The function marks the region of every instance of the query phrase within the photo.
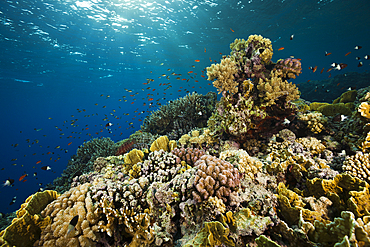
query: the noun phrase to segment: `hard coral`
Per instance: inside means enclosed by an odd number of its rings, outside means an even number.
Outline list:
[[[271,78],[267,81],[260,79],[257,87],[259,91],[259,97],[263,99],[263,106],[270,106],[276,104],[277,99],[282,96],[286,96],[286,101],[291,101],[295,100],[299,98],[299,92],[297,88],[294,84],[286,82],[283,77],[283,72],[275,71],[271,71]]]
[[[45,227],[51,223],[50,217],[40,217],[41,211],[51,202],[59,197],[59,194],[55,191],[47,190],[42,192],[38,192],[28,197],[21,207],[17,212],[17,217],[13,219],[12,224],[0,233],[0,242],[1,246],[32,246],[35,241],[39,239],[41,232]]]
[[[210,92],[205,95],[198,94],[194,92],[160,107],[157,111],[155,111],[150,115],[145,118],[141,127],[142,131],[154,134],[169,135],[171,139],[178,139],[183,134],[187,133],[192,129],[196,127],[205,127],[208,119],[213,111],[217,96],[215,92]]]
[[[209,155],[204,155],[194,164],[198,169],[194,182],[194,186],[197,191],[193,191],[193,195],[194,199],[198,202],[203,202],[201,201],[206,200],[211,196],[216,196],[221,199],[225,202],[227,202],[228,198],[233,190],[237,189],[240,184],[241,175],[236,167],[235,169],[232,164]]]
[[[183,161],[184,161],[189,165],[193,166],[199,158],[205,154],[204,150],[196,148],[186,148],[186,149],[182,147],[183,148],[175,148],[174,150],[170,151],[177,156]]]
[[[301,63],[299,60],[292,58],[289,58],[285,59],[281,59],[277,61],[275,68],[279,73],[282,73],[282,78],[283,80],[294,79],[300,74],[302,73]]]
[[[346,156],[345,160],[343,163],[343,168],[342,166],[343,171],[353,176],[368,182],[369,184],[370,182],[370,154],[368,153],[357,152],[355,155],[350,156]]]
[[[233,61],[229,58],[226,58],[222,59],[220,64],[212,64],[211,67],[207,67],[207,72],[208,80],[212,81],[212,80],[216,79],[217,80],[213,82],[213,84],[218,90],[220,94],[221,93],[227,91],[232,95],[238,92],[238,83],[234,81],[234,74],[236,74],[238,69],[237,68],[235,62]]]

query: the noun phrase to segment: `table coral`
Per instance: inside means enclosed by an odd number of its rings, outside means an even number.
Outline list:
[[[197,174],[194,181],[194,185],[197,191],[193,191],[193,195],[194,199],[198,202],[203,202],[201,201],[206,200],[211,196],[216,196],[226,202],[232,191],[238,188],[240,181],[241,176],[239,172],[231,163],[221,160],[209,155],[204,155],[194,164],[198,169]]]

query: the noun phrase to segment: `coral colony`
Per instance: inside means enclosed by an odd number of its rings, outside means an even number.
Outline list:
[[[0,236],[1,246],[200,246],[370,246],[370,103],[370,87],[346,92],[332,103],[312,103],[302,100],[296,86],[287,80],[293,79],[301,73],[300,59],[291,58],[271,61],[273,51],[271,41],[258,35],[252,35],[246,40],[237,38],[230,46],[232,52],[218,63],[207,68],[208,78],[223,96],[217,103],[215,92],[204,95],[193,93],[165,105],[146,118],[140,130],[118,144],[107,138],[93,139],[83,144],[69,162],[65,171],[47,190],[31,195],[16,213],[16,217]]]

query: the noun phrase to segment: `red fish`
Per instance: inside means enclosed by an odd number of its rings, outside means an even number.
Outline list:
[[[231,31],[234,32],[234,30],[230,28]]]
[[[325,56],[328,56],[332,54],[333,53],[329,53],[325,51]]]
[[[349,52],[344,55],[347,56],[352,52]]]
[[[19,179],[19,181],[21,181],[29,174],[26,174],[22,175]]]
[[[37,164],[41,163],[41,160],[40,160],[35,163]]]
[[[148,101],[153,101],[153,98],[149,98]]]
[[[324,69],[323,67],[320,73],[321,75],[323,73]]]
[[[200,60],[195,60],[195,62],[200,62]]]
[[[281,47],[277,50],[279,51],[284,50],[284,47]]]
[[[72,142],[71,142],[67,144],[69,145],[68,146],[72,144]]]

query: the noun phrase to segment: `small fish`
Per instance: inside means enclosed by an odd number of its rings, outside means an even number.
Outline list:
[[[35,176],[33,177],[37,176],[37,172],[34,172],[33,176]]]
[[[195,59],[195,62],[199,62],[201,61],[197,59],[196,61]]]
[[[11,179],[9,178],[4,182],[3,187],[8,186],[12,186],[13,182],[14,184],[14,179]]]
[[[356,57],[356,60],[361,60],[361,58],[360,57]]]
[[[370,57],[369,55],[365,55],[364,58],[366,60],[368,60]]]
[[[360,61],[357,66],[358,67],[362,67],[363,65],[364,64]]]
[[[321,69],[320,74],[322,74],[324,70],[324,68],[322,68],[322,71]]]
[[[347,56],[352,53],[350,52],[349,52],[344,55]]]
[[[28,174],[26,174],[22,175],[19,179],[19,181],[22,181],[26,176],[27,178]]]
[[[70,142],[67,144],[68,146],[72,144],[72,142]]]
[[[206,48],[204,48],[204,52],[206,53]]]
[[[234,32],[234,30],[230,28],[231,31]]]
[[[283,123],[281,124],[286,125],[290,124],[290,120],[289,120],[286,118],[285,118]]]
[[[341,116],[341,121],[343,121],[347,119],[349,117],[344,115],[339,115]]]
[[[50,170],[52,168],[49,166],[44,166],[40,168],[43,170]]]
[[[200,110],[198,113],[198,115],[202,115],[203,114]]]
[[[15,195],[9,205],[13,205],[16,201],[16,197],[17,198]]]
[[[113,125],[112,123],[108,123],[104,126],[107,127],[109,127]]]
[[[277,50],[279,51],[284,50],[284,47],[281,47]]]
[[[293,40],[294,36],[294,35],[293,33],[290,37],[290,40]]]
[[[333,53],[327,53],[329,52],[325,51],[325,56],[328,56],[332,54]]]
[[[77,215],[73,217],[68,226],[67,234],[65,235],[69,236],[70,233],[75,230],[75,226],[77,225],[79,218],[79,216]]]
[[[355,46],[354,49],[357,50],[361,49],[363,47],[361,46]]]
[[[38,164],[42,162],[41,160],[40,160],[35,163]]]

